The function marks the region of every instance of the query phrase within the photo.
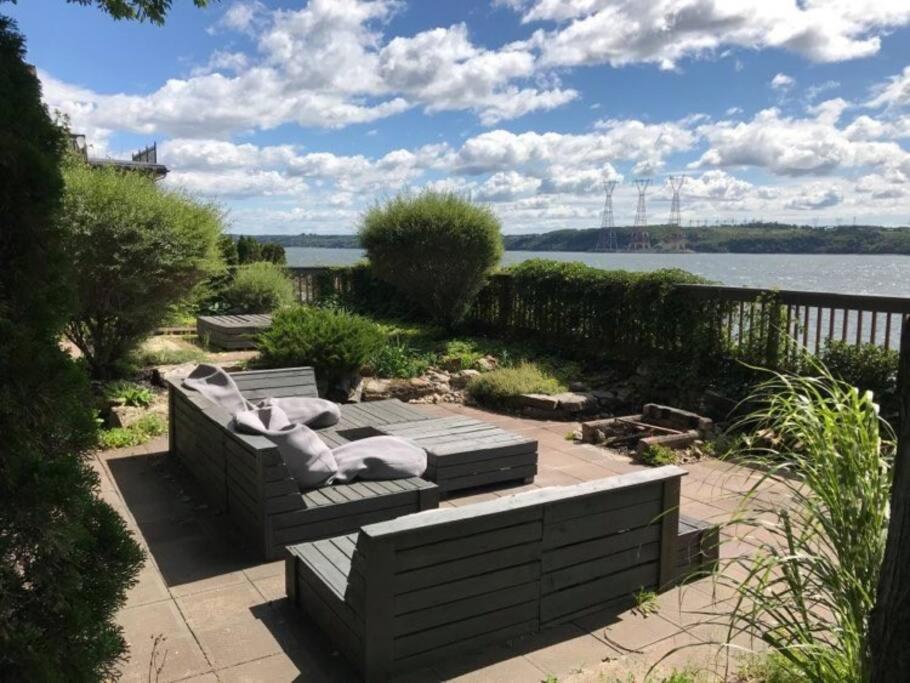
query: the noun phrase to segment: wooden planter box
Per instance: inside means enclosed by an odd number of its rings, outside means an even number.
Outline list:
[[[275,445],[264,437],[236,432],[230,415],[197,392],[184,388],[180,382],[169,381],[169,452],[192,473],[212,506],[227,513],[257,554],[267,559],[283,557],[289,544],[352,532],[363,525],[438,506],[439,495],[436,485],[417,477],[401,480],[358,482],[302,491],[287,469]],[[311,367],[234,373],[233,377],[246,397],[252,400],[268,397],[317,396],[315,378]],[[369,421],[420,419],[421,413],[397,401],[343,407],[341,425],[356,426]]]
[[[203,316],[197,317],[197,335],[202,340],[207,340],[209,344],[220,348],[232,350],[251,349],[256,348],[256,337],[263,331],[269,328],[272,323],[271,315],[263,314],[246,314],[242,315]]]

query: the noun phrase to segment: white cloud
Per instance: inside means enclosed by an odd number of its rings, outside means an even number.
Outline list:
[[[815,118],[796,118],[783,116],[779,110],[774,108],[761,111],[749,122],[722,121],[701,126],[697,130],[710,146],[698,160],[689,164],[690,168],[721,167],[759,167],[781,176],[820,175],[832,173],[843,168],[870,166],[877,167],[905,167],[910,157],[898,144],[865,140],[861,131],[869,131],[875,126],[871,119],[858,122],[856,127],[839,128],[837,124],[847,104],[844,100],[837,99],[822,103],[809,110]]]
[[[790,199],[784,204],[785,208],[803,211],[809,211],[832,207],[841,203],[843,198],[840,192],[834,188],[813,185],[799,190],[798,195]]]
[[[777,73],[770,82],[770,86],[774,89],[779,90],[788,90],[795,85],[795,79],[783,73]]]
[[[869,0],[859,3],[824,0],[778,0],[763,2],[744,0],[660,0],[654,3],[635,0],[536,0],[532,2],[508,2],[510,6],[523,12],[522,19],[526,23],[540,21],[560,23],[556,29],[536,31],[532,42],[541,49],[543,63],[562,66],[607,63],[617,66],[633,63],[653,63],[672,69],[677,61],[713,53],[724,47],[741,47],[751,49],[780,48],[800,54],[818,62],[832,62],[869,56],[879,52],[881,36],[892,28],[906,25],[910,20],[910,5],[889,0]]]
[[[867,102],[867,106],[874,107],[902,107],[910,105],[910,66],[906,66],[901,74],[891,77],[886,83],[878,85],[875,89],[875,95]]]

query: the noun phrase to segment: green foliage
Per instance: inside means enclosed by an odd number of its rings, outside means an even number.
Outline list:
[[[736,592],[735,608],[717,616],[729,626],[728,638],[744,632],[756,633],[775,654],[790,678],[820,683],[839,681],[860,683],[868,678],[867,624],[874,602],[886,540],[894,447],[891,429],[881,418],[869,394],[833,377],[822,365],[815,363],[813,376],[772,373],[750,399],[756,410],[736,427],[764,437],[748,441],[740,457],[763,468],[765,475],[753,486],[756,491],[770,479],[781,493],[765,504],[760,497],[751,497],[730,523],[759,547],[754,555],[730,560],[736,571],[723,567],[716,580]]]
[[[99,431],[98,440],[99,445],[103,450],[130,447],[140,445],[159,435],[164,434],[167,430],[167,422],[159,415],[155,413],[150,413],[141,417],[134,423],[126,427],[117,427]]]
[[[421,375],[430,367],[432,360],[430,355],[420,352],[398,338],[391,338],[376,351],[369,360],[367,364],[373,375],[385,378],[409,378]]]
[[[237,262],[241,265],[259,262],[267,262],[282,265],[286,265],[286,256],[284,247],[277,243],[265,242],[260,242],[256,238],[249,236],[240,236],[234,246],[234,250],[237,256]]]
[[[65,0],[68,2],[88,6],[96,5],[117,20],[127,20],[148,21],[155,24],[163,24],[167,13],[171,9],[172,0]],[[195,7],[204,7],[208,6],[208,0],[192,0]]]
[[[164,365],[174,365],[191,362],[201,362],[206,360],[207,356],[203,349],[193,348],[188,348],[179,350],[165,349],[150,350],[140,349],[131,355],[129,364],[134,367],[141,368]]]
[[[69,264],[63,249],[64,229],[51,218],[59,207],[62,180],[59,168],[64,138],[41,103],[39,81],[24,62],[24,43],[11,20],[0,16],[0,264],[0,480],[0,681],[106,680],[112,677],[127,646],[114,619],[141,565],[143,556],[116,512],[96,495],[98,478],[86,459],[96,434],[88,384],[82,371],[59,349],[59,337],[69,314]]]
[[[743,662],[737,672],[737,683],[799,683],[804,680],[798,673],[792,671],[787,665],[786,659],[772,650],[771,652],[749,656]]]
[[[218,242],[225,265],[229,267],[236,266],[240,263],[239,258],[237,242],[230,235],[222,234],[219,238]]]
[[[675,450],[659,444],[652,444],[647,447],[641,455],[639,459],[645,464],[652,466],[661,466],[679,463],[679,456]]]
[[[179,194],[161,189],[149,178],[112,169],[95,169],[74,160],[65,170],[66,183],[61,220],[68,234],[67,255],[74,265],[72,285],[77,301],[76,311],[67,329],[67,336],[82,351],[92,376],[104,379],[115,374],[130,352],[166,318],[170,307],[184,297],[209,276],[223,268],[218,241],[221,230],[221,213],[212,206],[199,204]]]
[[[320,381],[332,385],[347,375],[357,372],[375,355],[386,340],[378,326],[370,320],[343,310],[300,306],[280,310],[274,316],[272,326],[259,337],[260,363],[265,367],[313,366]]]
[[[115,401],[120,402],[127,406],[136,407],[147,407],[153,402],[153,394],[149,389],[133,382],[125,381],[116,381],[105,386],[103,393],[105,398],[111,401]]]
[[[829,340],[821,355],[821,361],[835,377],[861,389],[872,391],[878,401],[895,393],[897,388],[897,377],[899,352],[872,344],[853,345],[843,341]]]
[[[468,393],[479,404],[496,408],[513,407],[515,396],[528,393],[553,394],[567,390],[554,376],[548,374],[535,364],[529,363],[522,363],[514,367],[500,368],[480,375],[472,379],[467,386]]]
[[[232,280],[221,294],[221,299],[225,302],[228,312],[240,314],[259,313],[269,313],[281,307],[294,303],[295,294],[293,284],[283,268],[274,264],[260,261],[238,267]]]
[[[703,301],[679,291],[675,285],[706,283],[704,279],[678,269],[668,269],[642,273],[602,270],[581,264],[532,259],[494,274],[475,302],[468,316],[469,323],[492,334],[532,337],[555,344],[573,354],[581,353],[603,355],[634,360],[655,355],[682,353],[706,365],[726,350],[726,340],[717,322],[728,305],[714,301]]]
[[[400,195],[382,206],[375,206],[366,213],[360,233],[361,241],[376,275],[396,288],[401,296],[408,298],[424,309],[438,323],[450,326],[460,321],[489,273],[497,265],[502,253],[502,241],[499,222],[491,210],[473,204],[453,194],[426,191],[415,197]]]
[[[652,590],[647,590],[641,587],[634,595],[635,609],[645,617],[652,615],[657,614],[659,610],[657,603],[658,598],[657,593]]]

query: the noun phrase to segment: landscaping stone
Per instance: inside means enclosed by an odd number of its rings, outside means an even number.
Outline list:
[[[699,439],[699,432],[696,430],[690,430],[683,433],[652,436],[643,438],[639,440],[636,446],[636,452],[640,457],[651,446],[658,445],[673,449],[682,449],[689,446]]]
[[[554,395],[550,397],[558,401],[558,408],[563,411],[569,413],[577,413],[584,412],[595,409],[600,406],[596,397],[589,393],[575,392],[566,392]]]
[[[591,387],[584,382],[577,381],[569,382],[569,387],[570,391],[575,392],[583,392],[587,393],[591,391]]]
[[[153,369],[151,378],[153,383],[158,386],[167,387],[167,379],[182,380],[186,377],[197,367],[198,363],[194,362],[188,362],[176,365],[165,365],[157,367]]]
[[[477,369],[481,371],[490,371],[496,369],[498,366],[498,361],[494,356],[488,355],[479,359],[476,362]]]
[[[520,406],[533,408],[537,410],[546,411],[556,411],[559,407],[559,401],[555,396],[531,393],[520,395],[517,400]]]
[[[364,383],[361,397],[362,401],[378,400],[394,398],[407,402],[422,398],[437,393],[437,386],[427,378],[419,377],[408,379],[386,379],[370,378]]]
[[[464,389],[470,381],[481,374],[478,370],[470,369],[464,369],[466,370],[461,370],[451,375],[450,380],[450,386],[454,389]]]
[[[643,407],[642,412],[645,420],[653,424],[679,430],[696,430],[703,437],[707,436],[713,429],[714,425],[713,420],[699,415],[693,412],[658,404],[649,403]]]
[[[146,413],[146,409],[139,407],[134,407],[122,405],[116,405],[111,407],[105,422],[108,428],[125,428],[136,422]]]

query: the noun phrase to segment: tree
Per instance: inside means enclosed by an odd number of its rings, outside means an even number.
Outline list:
[[[261,260],[261,246],[259,242],[253,238],[248,236],[241,236],[236,243],[239,264],[248,264]]]
[[[59,337],[69,314],[68,264],[63,248],[64,230],[52,219],[59,206],[62,183],[59,165],[65,139],[41,103],[39,81],[25,63],[23,41],[10,18],[0,18],[0,230],[0,416],[0,680],[96,680],[111,677],[127,646],[113,618],[142,564],[142,554],[119,515],[97,496],[97,476],[87,463],[86,450],[94,441],[92,403],[84,373],[59,347]]]
[[[902,330],[899,373],[900,419],[897,451],[894,464],[888,533],[884,558],[880,575],[875,606],[871,614],[868,639],[871,665],[870,682],[875,683],[910,680],[910,580],[910,319],[906,319]]]
[[[161,189],[149,177],[108,168],[95,169],[74,158],[64,169],[65,189],[60,219],[67,230],[66,253],[74,267],[71,285],[76,297],[76,310],[66,329],[67,336],[82,352],[93,377],[103,379],[116,375],[129,353],[165,319],[171,306],[192,293],[197,285],[224,268],[219,243],[222,227],[221,213],[213,206],[198,203],[178,193]]]
[[[148,21],[159,25],[164,23],[164,19],[172,4],[172,0],[67,0],[68,3],[87,6],[96,5],[117,20],[129,20]],[[204,7],[208,5],[208,0],[192,0],[194,5],[198,7]]]
[[[460,321],[490,272],[498,264],[503,249],[499,221],[490,209],[476,205],[454,194],[427,191],[415,197],[400,195],[382,206],[375,206],[366,213],[360,232],[360,239],[376,275],[396,288],[404,296],[423,308],[437,322],[450,327]]]
[[[266,243],[261,245],[261,260],[270,262],[279,265],[286,265],[286,255],[284,247],[275,243]]]

